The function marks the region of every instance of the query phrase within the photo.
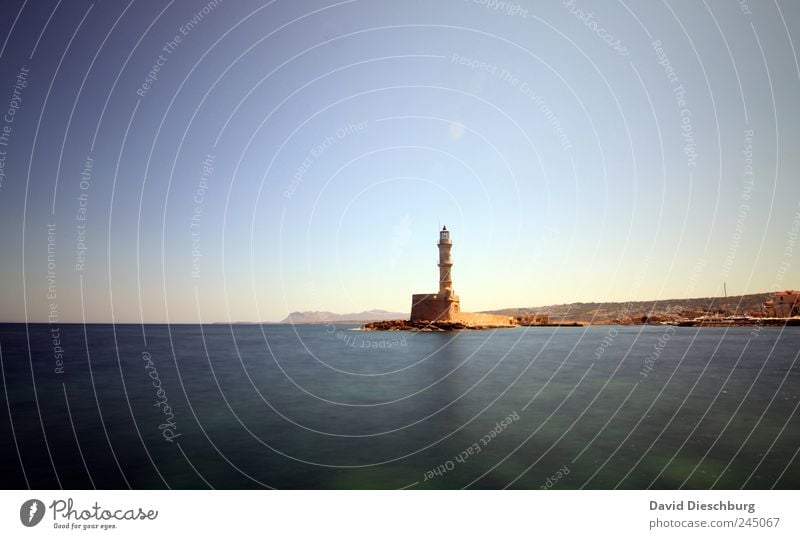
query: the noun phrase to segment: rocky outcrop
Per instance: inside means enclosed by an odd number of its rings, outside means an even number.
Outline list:
[[[365,331],[405,331],[428,332],[436,332],[460,330],[482,330],[489,329],[514,327],[509,325],[470,324],[460,321],[429,321],[425,320],[419,321],[393,320],[386,321],[377,321],[364,324],[361,329]]]

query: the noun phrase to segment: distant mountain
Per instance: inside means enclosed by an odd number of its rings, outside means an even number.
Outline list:
[[[600,303],[596,302],[586,303],[579,302],[567,304],[522,308],[510,308],[485,312],[510,316],[549,315],[552,320],[572,320],[598,323],[614,320],[622,320],[645,316],[692,317],[712,313],[740,314],[762,311],[762,302],[772,296],[771,292],[738,296],[730,296],[726,298],[712,297]]]
[[[341,314],[324,311],[312,311],[294,312],[278,323],[285,324],[319,324],[327,322],[337,322],[341,323],[350,322],[363,322],[387,320],[408,319],[408,313],[403,313],[393,312],[377,309],[355,313]]]

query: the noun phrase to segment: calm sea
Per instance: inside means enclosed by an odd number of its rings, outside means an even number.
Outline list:
[[[519,328],[491,331],[440,333],[359,332],[351,326],[165,325],[6,325],[0,325],[3,412],[0,416],[0,482],[3,488],[448,488],[754,488],[800,488],[800,364],[800,328],[687,328],[657,327]]]

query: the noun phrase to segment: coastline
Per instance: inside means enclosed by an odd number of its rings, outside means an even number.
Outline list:
[[[427,321],[389,320],[387,321],[375,321],[362,324],[360,328],[361,331],[403,331],[426,332],[436,332],[466,330],[508,329],[520,327],[527,327],[522,324],[507,324],[503,325],[483,324],[471,324],[459,321]],[[544,327],[581,327],[585,324],[577,322],[569,322],[567,323],[541,324],[537,326]]]
[[[655,326],[694,327],[792,327],[800,326],[800,318],[756,318],[732,317],[725,318],[680,319],[672,321],[633,323],[617,323],[605,321],[599,323],[572,321],[567,321],[559,323],[543,323],[533,324],[519,323],[511,325],[470,324],[462,322],[438,321],[419,321],[397,320],[375,321],[364,323],[359,327],[353,329],[359,331],[396,331],[435,332],[469,330],[507,329],[522,327],[574,327],[597,326],[641,326],[646,325]]]

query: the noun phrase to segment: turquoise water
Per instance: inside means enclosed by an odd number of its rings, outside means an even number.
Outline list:
[[[59,326],[58,345],[48,325],[0,325],[4,407],[0,427],[3,439],[0,478],[3,488],[267,488],[741,488],[800,488],[800,419],[796,413],[800,397],[800,328],[685,328],[657,327],[520,328],[479,332],[423,333],[350,331],[355,326],[81,325]],[[58,372],[55,348],[63,349],[63,372]]]

